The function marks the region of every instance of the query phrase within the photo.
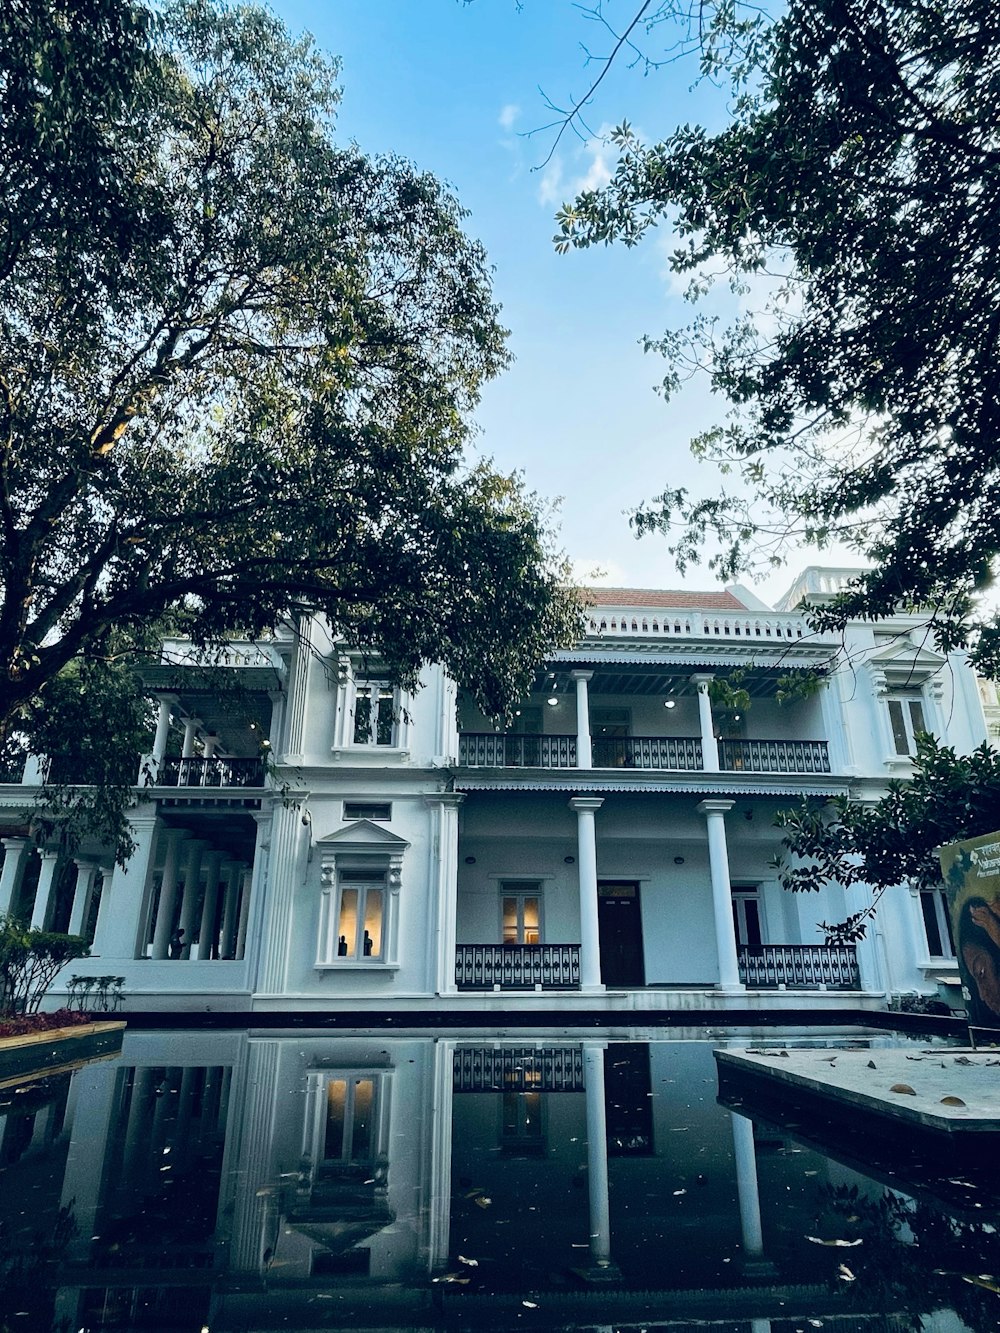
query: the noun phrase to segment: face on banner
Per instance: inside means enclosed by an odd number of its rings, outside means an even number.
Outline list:
[[[976,1026],[1000,1028],[1000,836],[999,832],[942,847],[939,854],[948,899],[959,969],[969,1002],[969,1022]]]

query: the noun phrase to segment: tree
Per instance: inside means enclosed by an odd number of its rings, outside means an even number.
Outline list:
[[[818,891],[830,883],[874,888],[874,901],[842,922],[822,925],[832,940],[851,942],[862,937],[880,893],[905,882],[921,888],[940,887],[941,871],[936,851],[943,844],[995,832],[1000,808],[1000,753],[986,743],[965,757],[926,734],[919,736],[911,781],[890,781],[887,795],[877,803],[863,805],[841,795],[828,803],[808,802],[798,809],[781,812],[776,820],[784,831],[783,845],[789,856],[779,874],[783,887],[793,891]]]
[[[141,648],[147,628],[169,612],[202,642],[234,630],[254,637],[303,610],[320,610],[348,642],[379,655],[387,671],[407,685],[425,660],[441,661],[495,716],[525,691],[544,649],[572,633],[577,609],[552,552],[539,506],[516,479],[464,461],[469,414],[483,382],[503,369],[507,356],[484,254],[462,231],[463,211],[435,180],[395,158],[372,159],[333,140],[337,66],[262,9],[180,0],[149,9],[133,0],[9,0],[0,13],[0,718],[9,733],[39,721],[69,675],[81,681],[93,662]]]
[[[682,570],[711,537],[721,544],[711,563],[725,577],[761,560],[779,562],[788,537],[815,544],[845,542],[872,564],[832,605],[811,613],[818,628],[838,628],[852,617],[881,618],[901,605],[926,609],[942,647],[969,646],[981,671],[1000,674],[1000,619],[977,610],[975,599],[995,575],[1000,531],[1000,130],[994,110],[1000,57],[1000,11],[986,0],[790,0],[775,19],[750,4],[643,4],[644,26],[679,18],[698,39],[702,74],[731,84],[731,121],[717,134],[689,124],[648,146],[625,124],[614,134],[620,157],[608,188],[582,194],[559,213],[559,248],[620,241],[633,246],[655,225],[673,229],[672,270],[690,275],[693,300],[713,284],[710,271],[724,273],[744,300],[765,289],[764,306],[723,326],[703,313],[686,329],[646,343],[668,356],[667,394],[698,369],[731,407],[725,422],[694,441],[695,451],[743,479],[732,493],[703,500],[669,489],[634,516],[637,530],[665,532]]]

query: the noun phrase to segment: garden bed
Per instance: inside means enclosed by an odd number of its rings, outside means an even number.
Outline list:
[[[75,1011],[64,1010],[49,1014],[41,1014],[0,1021],[0,1078],[114,1053],[120,1049],[126,1025],[124,1021],[99,1019]]]

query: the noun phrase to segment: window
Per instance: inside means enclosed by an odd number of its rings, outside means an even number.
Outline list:
[[[351,1164],[368,1163],[374,1159],[378,1080],[376,1076],[331,1078],[326,1085],[327,1099],[325,1123],[323,1160]]]
[[[928,949],[928,956],[934,958],[955,958],[955,952],[950,915],[946,895],[943,889],[920,890],[919,896],[921,912]]]
[[[357,872],[346,876],[338,887],[334,916],[337,940],[334,952],[338,959],[383,962],[384,919],[386,894],[385,875],[380,872]]]
[[[921,697],[916,695],[889,695],[886,700],[895,753],[903,757],[916,754],[916,736],[928,730],[925,719],[923,701]]]
[[[388,822],[391,820],[392,806],[390,802],[345,801],[343,805],[343,818],[345,822],[361,820]]]
[[[732,890],[732,902],[736,940],[739,947],[760,948],[763,944],[761,903],[758,885],[733,885]]]
[[[628,708],[592,707],[590,711],[591,733],[595,737],[605,736],[615,738],[629,737],[631,730],[631,712]]]
[[[392,746],[396,745],[396,724],[398,713],[395,691],[385,682],[358,680],[355,687],[352,740],[355,745],[367,745]]]
[[[541,944],[541,898],[540,885],[536,883],[504,882],[501,887],[501,940],[504,945]]]

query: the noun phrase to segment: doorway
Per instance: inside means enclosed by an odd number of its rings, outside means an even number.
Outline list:
[[[598,909],[602,983],[611,986],[643,986],[645,981],[640,894],[640,884],[630,881],[598,881]]]

